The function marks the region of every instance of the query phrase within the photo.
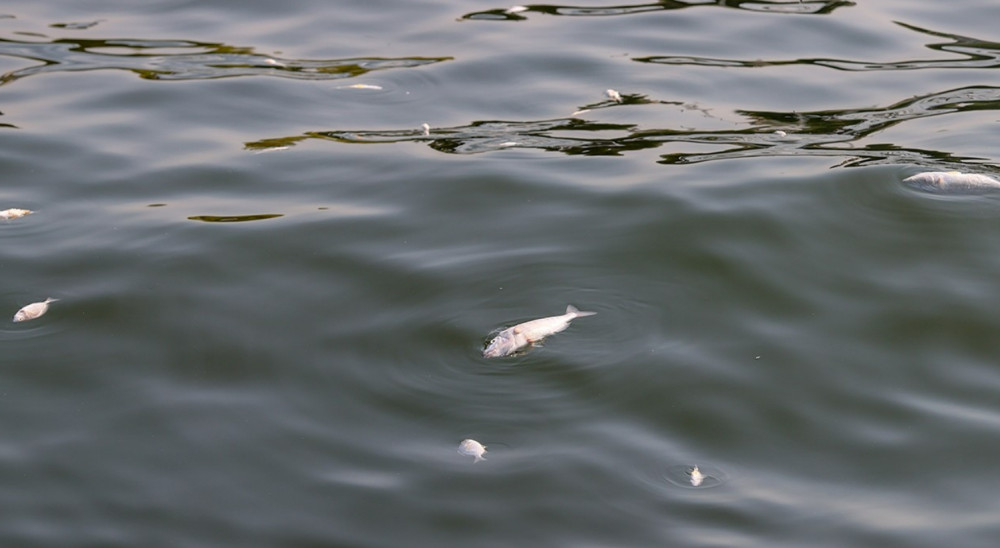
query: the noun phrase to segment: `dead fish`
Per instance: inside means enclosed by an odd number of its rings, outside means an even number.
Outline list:
[[[619,92],[613,89],[607,89],[605,92],[606,96],[618,103],[622,103],[623,99]]]
[[[483,455],[487,452],[486,447],[477,441],[472,439],[465,439],[459,444],[458,452],[464,455],[473,456],[475,462],[486,459]]]
[[[500,332],[489,344],[483,353],[484,357],[490,358],[507,356],[522,348],[539,342],[549,335],[560,332],[566,329],[572,320],[578,317],[593,315],[597,313],[580,311],[573,306],[569,304],[564,315],[543,318],[530,321],[519,324]]]
[[[956,171],[948,172],[923,172],[903,179],[903,183],[923,191],[947,194],[975,194],[1000,191],[1000,181],[986,175],[970,173],[963,173]]]
[[[704,475],[700,471],[696,464],[690,472],[690,481],[692,486],[697,487],[701,485],[704,479]]]
[[[13,208],[11,208],[6,210],[0,211],[0,219],[9,220],[18,218],[23,217],[34,212],[32,210]]]
[[[32,303],[21,308],[13,317],[13,322],[20,322],[35,319],[43,315],[47,312],[50,303],[60,299],[48,298],[45,301]]]

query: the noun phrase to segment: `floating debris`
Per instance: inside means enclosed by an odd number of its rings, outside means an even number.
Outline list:
[[[0,211],[0,219],[10,220],[26,216],[33,213],[32,210],[13,208],[11,208],[6,210]]]
[[[512,147],[519,145],[519,143],[515,141],[507,141],[502,143],[501,142],[498,146],[503,148],[507,148]]]
[[[692,486],[697,487],[701,485],[705,477],[701,472],[696,464],[690,472],[690,481]]]
[[[622,103],[623,101],[622,97],[619,92],[613,89],[607,89],[605,92],[606,96],[618,103]]]
[[[370,84],[362,84],[354,84],[342,86],[338,86],[337,89],[349,89],[372,90],[382,90],[383,88],[382,86]]]
[[[429,136],[430,134],[430,129],[431,129],[428,123],[423,123],[421,127],[423,128],[423,135],[425,136]]]
[[[486,459],[483,455],[487,452],[486,447],[477,441],[472,439],[465,439],[459,444],[458,452],[464,455],[473,456],[475,462]]]
[[[47,312],[50,303],[60,299],[48,298],[45,301],[32,303],[23,307],[14,315],[13,322],[20,322],[35,319],[43,315]]]
[[[287,150],[291,148],[290,146],[287,145],[283,146],[278,146],[253,150],[252,153],[257,154]]]
[[[519,324],[500,332],[489,344],[483,353],[483,357],[490,358],[507,356],[525,347],[538,343],[549,335],[565,330],[574,318],[593,315],[597,313],[580,311],[573,306],[569,304],[564,315],[543,318],[530,321]]]
[[[590,112],[591,109],[581,109],[572,113],[571,116],[577,116],[577,115],[585,113]]]
[[[521,12],[528,11],[529,9],[528,7],[520,5],[515,5],[505,10],[505,13],[509,14],[513,14]]]
[[[903,179],[903,183],[928,192],[956,194],[974,194],[1000,191],[1000,181],[986,175],[969,173],[963,173],[956,171],[948,172],[923,172]]]
[[[775,133],[774,134],[780,137],[784,137],[788,135],[787,134],[785,131],[781,130],[777,130],[773,132]]]

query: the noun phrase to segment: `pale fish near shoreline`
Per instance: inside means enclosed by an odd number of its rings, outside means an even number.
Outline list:
[[[595,312],[580,311],[573,306],[569,304],[564,315],[542,318],[522,323],[501,331],[489,344],[483,353],[483,357],[490,358],[507,356],[521,349],[539,342],[548,336],[565,330],[574,318],[595,315]]]
[[[45,301],[28,304],[17,311],[13,318],[13,322],[20,322],[35,319],[43,315],[47,312],[50,303],[60,299],[48,298]]]
[[[1000,181],[986,175],[971,173],[963,173],[956,171],[948,172],[923,172],[903,179],[903,183],[923,191],[936,193],[957,194],[974,194],[1000,191]]]
[[[487,452],[486,447],[477,441],[472,439],[465,439],[460,444],[458,450],[461,454],[474,457],[474,463],[486,459],[483,455]]]
[[[19,218],[34,213],[32,210],[15,208],[12,208],[0,211],[0,219],[9,220]]]

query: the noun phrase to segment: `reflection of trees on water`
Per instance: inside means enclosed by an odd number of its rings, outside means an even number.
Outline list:
[[[46,73],[103,70],[127,70],[149,80],[186,80],[211,79],[244,76],[272,76],[298,79],[323,80],[357,77],[376,70],[416,67],[453,59],[449,57],[429,58],[425,57],[388,58],[374,57],[318,60],[287,59],[254,52],[253,48],[194,41],[110,39],[103,40],[65,39],[38,41],[0,39],[0,55],[41,62],[35,65],[7,72],[0,77],[0,84],[6,84],[28,76]]]
[[[907,99],[886,107],[802,112],[736,111],[744,119],[738,128],[716,130],[643,128],[636,124],[608,123],[585,120],[586,110],[580,116],[538,121],[476,121],[464,126],[432,128],[428,135],[422,128],[370,131],[329,130],[245,143],[246,149],[260,151],[291,146],[304,139],[318,139],[355,144],[418,142],[448,154],[470,154],[517,148],[528,148],[574,155],[607,156],[654,148],[673,143],[698,145],[700,152],[663,154],[659,162],[667,164],[697,163],[715,160],[775,156],[827,156],[844,158],[844,165],[887,163],[896,164],[932,165],[974,163],[983,159],[952,156],[945,152],[880,144],[857,146],[856,142],[897,125],[937,116],[983,110],[1000,111],[1000,87],[972,86]],[[682,108],[690,110],[692,106],[666,102],[650,101],[642,96],[627,96],[622,104],[607,102],[592,106],[591,112],[604,108]],[[705,147],[717,149],[703,153]]]
[[[899,26],[924,34],[940,38],[948,38],[948,42],[925,45],[930,49],[948,54],[948,59],[925,59],[877,62],[824,58],[812,58],[785,60],[747,60],[676,56],[655,56],[633,59],[639,62],[655,64],[676,65],[691,65],[713,67],[728,67],[753,68],[795,65],[809,65],[826,67],[846,71],[873,71],[962,68],[967,69],[995,68],[1000,67],[1000,43],[952,34],[937,32],[902,23],[896,22]]]
[[[841,7],[855,6],[855,2],[844,0],[792,0],[778,1],[756,0],[709,0],[701,2],[693,1],[661,0],[656,2],[592,7],[586,6],[531,4],[520,6],[527,9],[512,10],[506,7],[469,13],[462,16],[461,20],[491,20],[512,21],[525,20],[533,13],[560,16],[615,16],[703,7],[718,7],[758,12],[801,14],[828,14]]]

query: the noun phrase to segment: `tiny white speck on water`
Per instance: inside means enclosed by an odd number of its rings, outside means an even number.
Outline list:
[[[704,480],[704,476],[699,469],[696,464],[690,472],[690,481],[692,486],[697,487],[701,485]]]
[[[382,86],[370,84],[365,84],[357,83],[359,84],[354,84],[342,86],[338,86],[337,89],[348,89],[371,90],[383,90]]]
[[[477,441],[472,439],[464,439],[459,445],[458,450],[461,454],[474,457],[474,462],[477,462],[481,460],[486,460],[483,455],[487,452],[486,447]]]

